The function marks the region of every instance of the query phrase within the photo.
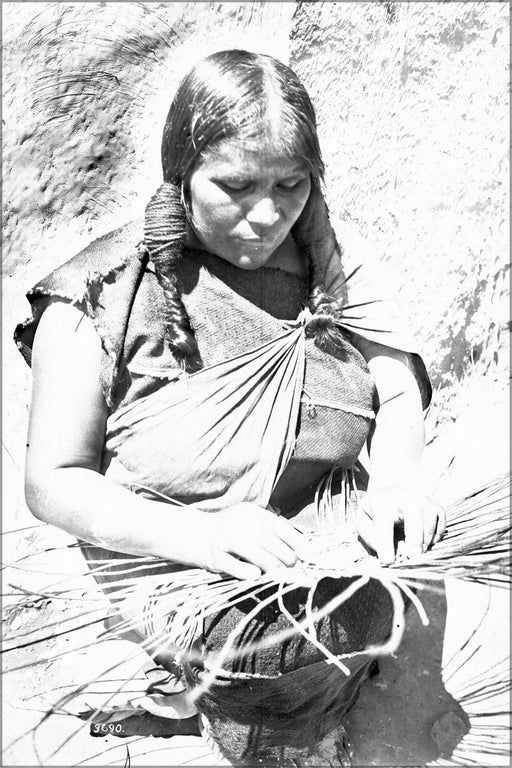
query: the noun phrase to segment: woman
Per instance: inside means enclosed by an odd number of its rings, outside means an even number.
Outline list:
[[[332,467],[351,468],[370,434],[371,472],[360,533],[384,563],[394,559],[394,524],[403,520],[409,555],[423,551],[443,533],[443,512],[420,492],[420,462],[424,441],[422,408],[429,400],[429,385],[423,364],[401,328],[370,259],[342,251],[330,224],[321,190],[323,170],[313,107],[302,84],[291,70],[271,57],[234,50],[217,53],[198,63],[180,85],[165,124],[162,146],[163,183],[147,206],[144,228],[137,222],[103,237],[36,286],[30,294],[34,317],[16,330],[21,351],[32,349],[33,389],[27,454],[26,499],[33,514],[94,546],[83,547],[86,557],[111,564],[119,553],[160,559],[247,579],[283,566],[293,566],[304,552],[303,536],[286,518],[304,519],[319,481]],[[352,702],[370,661],[357,661],[349,685],[315,655],[296,648],[284,671],[269,658],[252,663],[252,673],[269,678],[269,687],[258,692],[234,679],[199,702],[223,751],[234,763],[286,755],[294,744],[309,751],[332,729]],[[289,425],[273,433],[257,408],[247,410],[254,375],[244,375],[247,350],[267,350],[299,323],[305,325],[305,366],[298,364],[301,392],[289,396]],[[371,640],[384,640],[390,630],[390,605],[371,581],[363,599],[347,605],[337,621],[353,627],[334,651],[363,650]],[[238,403],[223,414],[223,432],[214,433],[218,419],[205,427],[208,410],[201,389],[192,408],[194,389],[221,370],[228,384],[236,374],[249,385]],[[207,648],[218,648],[244,606],[229,611],[204,628]],[[97,577],[106,585],[116,577],[114,564]],[[283,377],[276,386],[276,399],[288,391]],[[270,472],[265,453],[278,444]],[[198,672],[187,667],[184,675],[192,685]],[[260,621],[281,626],[274,613]],[[271,679],[279,676],[285,684],[278,691]],[[326,630],[332,644],[333,622]],[[297,670],[307,675],[298,684]]]

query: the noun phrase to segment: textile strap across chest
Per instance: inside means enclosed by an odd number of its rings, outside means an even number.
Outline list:
[[[135,435],[137,453],[146,451],[158,462],[154,447],[163,443],[154,437],[164,424],[172,426],[163,437],[169,441],[179,440],[180,450],[175,467],[162,467],[163,476],[171,476],[177,499],[189,492],[219,467],[230,468],[230,476],[224,479],[222,499],[218,496],[201,500],[201,508],[211,511],[243,501],[251,501],[264,507],[268,505],[273,488],[286,467],[294,448],[303,386],[305,359],[305,338],[303,322],[298,322],[271,341],[246,353],[180,378],[147,397],[119,409],[109,420],[108,449],[115,454],[118,444],[126,454],[126,440]],[[155,476],[154,462],[150,470]]]

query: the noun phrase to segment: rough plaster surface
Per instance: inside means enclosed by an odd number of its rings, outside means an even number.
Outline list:
[[[498,363],[504,371],[507,365],[505,341],[508,239],[508,3],[497,3],[351,2],[347,3],[300,3],[293,18],[291,63],[307,84],[317,108],[323,149],[328,170],[327,187],[331,211],[351,221],[371,240],[387,265],[413,329],[421,339],[435,387],[449,388],[477,368],[479,374]]]
[[[451,481],[440,490],[449,501],[507,466],[506,361],[508,218],[507,165],[508,105],[508,3],[355,2],[351,3],[32,3],[3,3],[4,67],[4,368],[4,520],[9,528],[33,523],[22,502],[22,468],[30,384],[28,370],[11,342],[12,328],[28,312],[24,292],[31,284],[97,236],[138,215],[160,179],[159,148],[161,128],[174,87],[195,60],[213,51],[233,46],[268,52],[291,63],[307,85],[316,106],[327,174],[327,193],[332,212],[349,220],[372,241],[388,267],[411,325],[420,337],[436,390],[430,422],[432,440],[426,464],[433,488],[455,452]],[[372,695],[352,718],[364,735],[364,717],[389,705]],[[410,761],[432,757],[431,746],[404,744]],[[367,741],[360,753],[380,765],[390,756]],[[412,700],[421,706],[421,694],[405,666],[396,672],[403,686],[408,673]],[[464,642],[464,632],[451,615],[451,644]],[[13,764],[26,764],[25,752],[19,750]],[[17,541],[10,550],[21,551],[31,542]],[[411,642],[421,647],[421,628]],[[375,731],[375,743],[382,743],[382,731]]]

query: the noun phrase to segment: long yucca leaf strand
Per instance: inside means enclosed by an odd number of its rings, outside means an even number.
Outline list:
[[[329,603],[320,614],[312,614],[311,608],[315,585],[325,576],[358,576],[363,584],[370,578],[378,578],[392,595],[395,614],[400,615],[399,589],[411,597],[410,585],[428,586],[427,582],[435,582],[454,575],[460,578],[495,580],[502,584],[502,577],[509,572],[510,524],[506,512],[505,479],[501,479],[482,492],[476,493],[452,506],[448,511],[449,525],[445,538],[416,562],[399,562],[384,568],[372,558],[362,556],[350,563],[339,554],[349,552],[353,533],[344,541],[342,535],[333,546],[334,554],[330,567],[313,560],[278,576],[269,575],[252,583],[243,583],[195,569],[182,570],[175,573],[140,578],[146,567],[153,567],[159,561],[150,560],[146,566],[133,558],[122,559],[123,567],[114,583],[119,589],[113,597],[114,612],[121,618],[118,630],[136,628],[147,636],[141,646],[148,648],[159,643],[175,642],[187,652],[191,647],[204,618],[272,587],[276,589],[271,596],[259,602],[251,614],[255,616],[267,603],[277,599],[282,610],[291,622],[290,634],[298,632],[316,644],[315,624],[348,597],[344,594]],[[233,647],[244,626],[239,625],[215,660],[208,660],[211,665],[197,697],[214,678],[226,660],[262,647],[258,642],[240,649]],[[283,596],[299,586],[310,588],[305,620],[298,622],[286,610]],[[332,491],[332,477],[317,497],[321,528],[328,530],[340,522],[339,511],[330,506],[328,498]],[[474,683],[467,695],[474,701],[485,695],[486,685],[492,685],[492,690],[501,690],[498,685],[484,680],[479,688]],[[397,631],[388,646],[361,651],[380,653],[394,649],[399,638]],[[67,580],[60,580],[59,599],[65,599],[66,593],[78,600],[77,590],[62,588]],[[96,564],[86,574],[100,573],[117,561]],[[319,551],[325,554],[329,549],[328,537],[320,536],[322,543]],[[343,498],[343,509],[349,508],[352,503],[348,491]],[[414,602],[424,623],[426,616],[417,597]],[[146,611],[136,612],[146,594]],[[342,562],[346,565],[332,569],[332,561]],[[342,658],[335,657],[338,666],[343,667]],[[403,615],[398,630],[403,629]],[[133,615],[124,618],[126,610]],[[332,654],[325,657],[333,663]],[[54,656],[60,659],[64,651]]]

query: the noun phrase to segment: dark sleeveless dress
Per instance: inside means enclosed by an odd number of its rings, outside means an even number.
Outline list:
[[[304,334],[298,319],[306,303],[308,286],[301,278],[278,269],[241,270],[205,251],[185,251],[180,268],[183,300],[197,338],[203,369],[192,376],[184,375],[165,344],[163,323],[164,297],[151,266],[136,247],[142,236],[139,222],[101,238],[42,281],[28,294],[34,316],[16,329],[16,341],[28,360],[37,322],[53,297],[73,302],[91,318],[103,343],[102,383],[109,410],[101,472],[114,481],[150,496],[162,494],[184,504],[191,503],[212,512],[248,499],[293,518],[312,501],[317,483],[333,467],[352,468],[366,440],[374,417],[374,387],[364,359],[351,342],[355,333],[408,351],[426,403],[430,394],[424,366],[379,291],[369,300],[364,264],[346,265],[332,257],[325,267],[326,283],[344,297],[347,308],[346,339],[340,359],[322,352]],[[273,748],[311,746],[335,727],[354,699],[370,662],[369,656],[355,656],[349,678],[325,662],[319,650],[299,637],[279,647],[235,661],[199,703],[224,753],[235,763],[265,758]],[[377,581],[373,580],[319,625],[318,637],[333,653],[353,653],[382,642],[389,636],[392,608],[389,594]],[[205,657],[219,649],[236,622],[255,606],[250,603],[223,612],[204,626],[203,644]],[[286,619],[273,604],[248,627],[249,634],[261,637],[287,626]],[[351,581],[325,578],[314,597],[320,607]],[[287,598],[287,607],[296,618],[303,614],[306,592],[298,589]],[[83,552],[88,559],[114,561],[123,555],[89,545]],[[201,677],[201,668],[186,665],[183,675],[191,686]],[[108,590],[108,581],[117,577],[115,564],[98,579]],[[267,405],[268,418],[261,415],[263,399]]]

